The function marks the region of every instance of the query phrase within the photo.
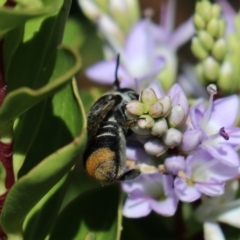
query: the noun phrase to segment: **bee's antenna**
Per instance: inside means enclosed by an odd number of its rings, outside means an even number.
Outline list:
[[[118,71],[120,60],[120,54],[117,54],[117,59],[115,73],[115,80],[114,84],[118,90],[119,88],[120,90],[120,85],[118,77]]]

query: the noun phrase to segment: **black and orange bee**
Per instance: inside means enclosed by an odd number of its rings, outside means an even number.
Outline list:
[[[126,139],[131,133],[130,128],[136,124],[136,119],[128,119],[125,113],[126,105],[129,101],[138,99],[138,95],[134,90],[126,88],[120,89],[117,73],[119,62],[119,56],[118,54],[115,75],[115,81],[116,91],[109,92],[101,97],[94,103],[89,112],[87,121],[88,123],[88,141],[86,149],[83,156],[84,164],[87,173],[93,178],[101,182],[111,182],[117,180],[127,180],[135,178],[141,173],[136,169],[127,170],[126,165]]]

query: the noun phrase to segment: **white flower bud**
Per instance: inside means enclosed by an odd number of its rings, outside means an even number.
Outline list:
[[[185,122],[186,117],[184,109],[181,105],[174,105],[168,117],[168,120],[170,124],[170,126],[175,127],[179,126]]]
[[[129,16],[128,17],[129,22],[130,26],[131,26],[139,20],[140,16],[140,10],[139,1],[137,0],[124,0],[124,4],[126,8],[127,9],[128,9]]]
[[[150,128],[154,125],[155,121],[154,120],[150,115],[142,115],[139,117],[138,126],[143,129]]]
[[[116,47],[118,47],[118,44],[124,42],[124,36],[121,30],[117,24],[110,17],[106,15],[103,15],[98,18],[98,26],[100,30],[108,40],[109,41]]]
[[[142,102],[147,104],[151,104],[157,101],[157,97],[155,91],[151,88],[146,88],[148,89],[144,89],[141,94],[141,100]]]
[[[116,0],[109,0],[109,6],[110,10],[114,12],[114,11],[118,11],[123,13],[125,9],[125,5],[123,0],[122,1]]]
[[[114,0],[109,0],[109,8],[111,15],[111,16],[119,26],[124,33],[127,33],[129,29],[130,25],[129,27],[128,16],[129,14],[126,13],[127,10],[124,1]]]
[[[163,108],[163,110],[162,114],[163,116],[167,116],[170,112],[172,107],[171,103],[171,99],[170,96],[166,96],[164,97],[159,99],[158,102],[160,102],[162,104]]]
[[[96,20],[99,16],[103,14],[102,10],[92,1],[86,0],[78,0],[78,2],[81,7],[81,8],[83,11],[91,20],[96,21]]]
[[[182,151],[187,152],[189,152],[197,148],[201,143],[203,139],[201,132],[198,130],[193,129],[191,130],[187,130],[183,135],[182,141],[180,146]]]
[[[160,156],[161,155],[165,152],[166,152],[168,148],[167,147],[167,146],[162,143],[162,141],[157,138],[153,138],[149,140],[144,144],[144,148],[146,152],[150,155]]]
[[[162,103],[161,103],[158,101],[150,105],[149,110],[149,115],[153,117],[154,118],[159,118],[163,113],[163,107]]]
[[[143,129],[136,125],[132,127],[131,128],[131,129],[136,135],[144,137],[150,137],[151,135],[151,129]]]
[[[139,116],[147,112],[147,110],[144,105],[144,104],[136,100],[133,100],[129,102],[126,107],[127,111],[131,114]]]
[[[167,122],[165,118],[160,118],[162,119],[157,119],[154,124],[152,128],[152,135],[158,136],[162,136],[162,134],[166,133],[167,129],[168,131],[168,126]]]
[[[174,128],[170,128],[162,137],[162,139],[165,145],[166,144],[169,148],[173,148],[177,146],[181,143],[182,139],[182,133],[178,130]]]

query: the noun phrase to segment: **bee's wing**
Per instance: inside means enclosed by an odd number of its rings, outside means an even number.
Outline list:
[[[112,109],[116,103],[116,99],[109,95],[106,95],[97,100],[91,108],[88,117],[88,135],[91,136],[95,134],[99,126],[105,119],[107,115]]]

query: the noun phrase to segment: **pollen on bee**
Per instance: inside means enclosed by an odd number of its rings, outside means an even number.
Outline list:
[[[112,172],[113,175],[115,172],[115,166],[114,162],[115,156],[115,152],[112,151],[108,148],[100,148],[96,150],[88,157],[88,158],[86,162],[86,170],[90,176],[100,181],[105,181],[107,177],[108,174]]]

